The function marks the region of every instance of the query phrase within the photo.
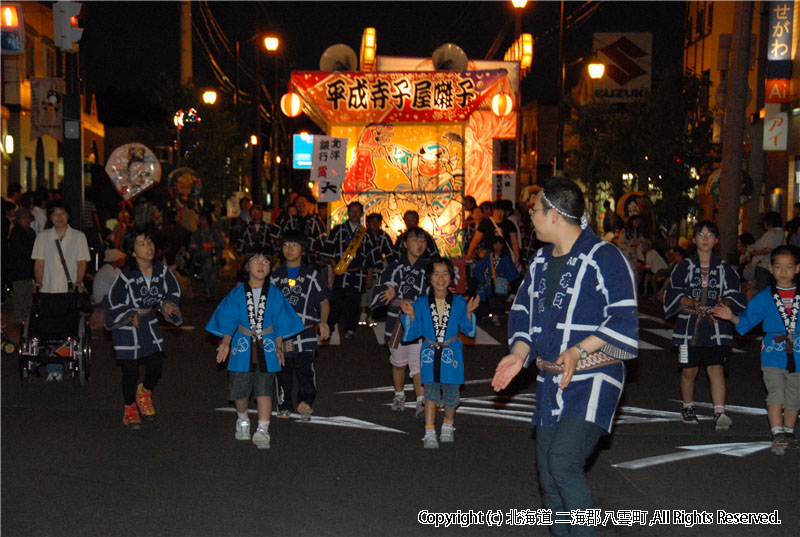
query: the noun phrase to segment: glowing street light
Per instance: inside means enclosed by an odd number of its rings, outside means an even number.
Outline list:
[[[279,38],[272,36],[268,36],[264,38],[264,43],[266,50],[271,51],[276,51],[279,46]]]
[[[603,77],[605,67],[604,64],[596,61],[594,61],[588,65],[588,70],[590,78],[597,80]]]
[[[213,90],[208,90],[203,93],[202,98],[204,103],[208,105],[214,105],[217,99],[217,92]]]

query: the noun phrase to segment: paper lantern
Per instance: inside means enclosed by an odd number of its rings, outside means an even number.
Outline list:
[[[302,113],[303,109],[302,101],[297,93],[289,92],[282,96],[280,102],[281,111],[288,117],[297,117]]]
[[[130,143],[119,147],[113,151],[106,164],[105,170],[117,190],[124,200],[131,200],[147,189],[153,187],[160,181],[161,173],[160,163],[151,150],[142,144],[136,143]]]
[[[491,107],[494,114],[500,117],[508,116],[512,112],[513,106],[513,102],[511,96],[501,93],[496,95],[492,98]]]

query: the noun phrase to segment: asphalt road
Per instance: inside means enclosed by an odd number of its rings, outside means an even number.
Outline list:
[[[45,383],[40,379],[21,387],[16,357],[2,356],[2,534],[10,536],[78,536],[435,535],[547,535],[547,529],[535,524],[541,504],[535,472],[534,447],[529,419],[534,403],[535,370],[527,372],[500,398],[488,384],[495,366],[506,350],[504,327],[480,325],[498,344],[465,347],[466,384],[456,419],[456,443],[433,450],[422,449],[423,424],[411,411],[392,413],[388,353],[369,328],[360,328],[356,339],[321,349],[316,363],[319,393],[311,422],[272,418],[272,448],[258,451],[252,443],[234,440],[235,416],[227,399],[227,374],[214,362],[215,340],[203,330],[214,305],[189,299],[183,309],[187,330],[166,330],[167,356],[164,375],[153,396],[159,419],[133,432],[122,427],[121,373],[114,360],[109,338],[104,333],[95,338],[91,383],[76,390],[71,383]],[[640,359],[632,366],[614,432],[603,440],[587,472],[604,535],[796,535],[800,522],[797,487],[800,477],[800,450],[789,450],[783,457],[771,454],[758,357],[759,340],[748,338],[731,361],[728,392],[729,414],[735,423],[728,432],[713,432],[711,407],[700,408],[701,425],[683,425],[680,420],[678,372],[657,304],[645,302],[642,308]],[[717,523],[718,509],[727,513],[775,513],[781,522],[773,525]],[[446,520],[444,513],[470,512],[473,524],[464,528],[451,518],[449,526],[419,523]],[[696,401],[710,403],[706,376],[699,376]]]

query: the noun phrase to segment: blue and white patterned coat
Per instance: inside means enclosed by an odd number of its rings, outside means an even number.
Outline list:
[[[680,302],[683,297],[699,299],[702,292],[702,275],[699,255],[695,254],[680,262],[672,271],[668,285],[664,293],[663,304],[666,318],[677,315],[671,342],[675,345],[715,346],[724,345],[730,346],[734,344],[732,323],[724,320],[703,319],[697,329],[697,340],[693,344],[697,315],[683,312],[685,307]],[[707,306],[712,307],[724,299],[736,315],[745,309],[746,299],[740,289],[740,279],[735,270],[725,261],[712,255],[709,264]]]
[[[295,286],[289,285],[288,271],[285,263],[270,274],[270,283],[280,289],[305,326],[305,330],[296,336],[292,340],[297,352],[316,351],[318,343],[315,327],[320,323],[320,309],[323,301],[330,298],[330,293],[325,282],[322,281],[319,272],[306,264],[300,264]]]
[[[634,275],[625,257],[617,247],[598,238],[588,228],[583,230],[572,247],[551,306],[545,304],[547,267],[553,252],[553,244],[540,248],[532,259],[509,315],[509,347],[520,341],[530,346],[529,364],[537,356],[553,363],[561,353],[593,334],[608,343],[603,350],[620,359],[636,358],[638,351],[638,319]],[[557,387],[562,377],[542,370],[537,377],[537,400],[533,425],[554,426],[563,416],[576,417],[596,424],[607,431],[611,430],[614,414],[624,385],[625,369],[621,362],[575,374],[565,391]]]
[[[467,303],[461,295],[454,295],[450,309],[444,340],[457,338],[442,349],[440,361],[440,383],[445,384],[452,384],[459,385],[464,384],[464,372],[462,343],[457,337],[459,330],[468,337],[474,337],[476,330],[476,322],[474,313],[467,314]],[[421,370],[421,383],[434,382],[434,365],[435,347],[428,341],[436,341],[435,330],[431,310],[431,302],[434,300],[430,294],[425,294],[414,301],[413,305],[415,317],[413,323],[408,314],[403,314],[401,318],[404,330],[403,342],[411,342],[423,336],[427,341],[423,340],[420,352]]]
[[[152,273],[149,287],[140,269],[126,266],[114,281],[107,296],[108,306],[105,312],[105,327],[112,331],[112,337],[116,358],[122,360],[149,356],[164,349],[164,343],[158,320],[152,309],[160,310],[168,322],[177,325],[183,323],[180,312],[171,316],[163,313],[163,304],[168,301],[180,307],[180,287],[174,275],[161,262],[154,262]],[[139,310],[139,325],[137,329],[131,323],[135,310]],[[151,310],[146,314],[141,310]]]
[[[376,308],[383,304],[380,296],[387,286],[392,286],[397,293],[387,309],[387,315],[385,323],[385,342],[389,342],[396,322],[401,314],[399,303],[404,300],[413,301],[428,291],[429,283],[425,276],[425,269],[429,260],[421,256],[412,266],[406,252],[400,258],[392,261],[382,273],[379,281],[376,286],[371,307]]]
[[[772,296],[772,288],[768,287],[760,292],[750,300],[744,312],[739,315],[739,321],[736,327],[737,332],[743,335],[759,324],[763,322],[762,328],[765,333],[761,348],[761,367],[776,367],[782,369],[787,369],[786,342],[774,342],[776,336],[787,334],[786,327]],[[800,355],[800,337],[795,337],[794,342],[794,350],[795,356]]]
[[[206,326],[207,331],[219,337],[226,335],[232,336],[228,366],[228,371],[245,372],[250,371],[251,355],[251,336],[243,334],[237,330],[239,326],[250,328],[244,282],[230,292],[218,306]],[[268,371],[273,372],[281,371],[281,367],[277,356],[275,339],[279,337],[286,339],[303,331],[303,323],[279,289],[270,284],[264,312],[264,319],[261,327],[264,332],[271,328],[272,332],[262,334],[263,347]]]

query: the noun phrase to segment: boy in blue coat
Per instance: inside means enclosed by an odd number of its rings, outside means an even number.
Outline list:
[[[770,270],[777,284],[761,291],[749,302],[744,312],[737,316],[728,306],[720,304],[713,309],[714,316],[732,321],[741,335],[763,322],[764,338],[762,343],[761,360],[763,380],[767,390],[767,412],[773,438],[772,451],[781,455],[789,444],[796,444],[794,429],[800,407],[800,374],[797,370],[796,354],[800,349],[800,338],[796,339],[797,320],[800,307],[800,294],[794,282],[794,277],[800,270],[795,250],[787,245],[777,246],[771,253]]]
[[[462,345],[458,337],[459,330],[469,337],[475,337],[476,325],[474,312],[480,302],[479,296],[473,297],[467,302],[462,296],[451,294],[449,287],[454,278],[454,269],[452,261],[437,255],[433,257],[426,267],[426,272],[431,288],[431,292],[416,299],[413,305],[407,301],[400,302],[404,314],[401,318],[404,330],[403,341],[407,342],[423,338],[420,354],[421,370],[421,381],[424,386],[426,431],[423,440],[425,448],[439,448],[435,430],[436,407],[442,403],[445,407],[445,415],[440,437],[442,443],[454,442],[454,415],[459,402],[459,388],[464,382]]]
[[[225,362],[230,352],[229,369],[229,399],[234,400],[238,416],[235,436],[236,440],[250,440],[250,422],[247,412],[251,393],[255,392],[258,411],[258,427],[252,438],[253,443],[260,449],[270,448],[270,436],[268,431],[276,376],[284,362],[282,346],[283,340],[303,331],[304,325],[281,291],[267,281],[271,266],[270,252],[262,250],[248,254],[244,264],[250,278],[232,290],[218,306],[207,325],[206,330],[222,338],[216,357],[218,363]]]

